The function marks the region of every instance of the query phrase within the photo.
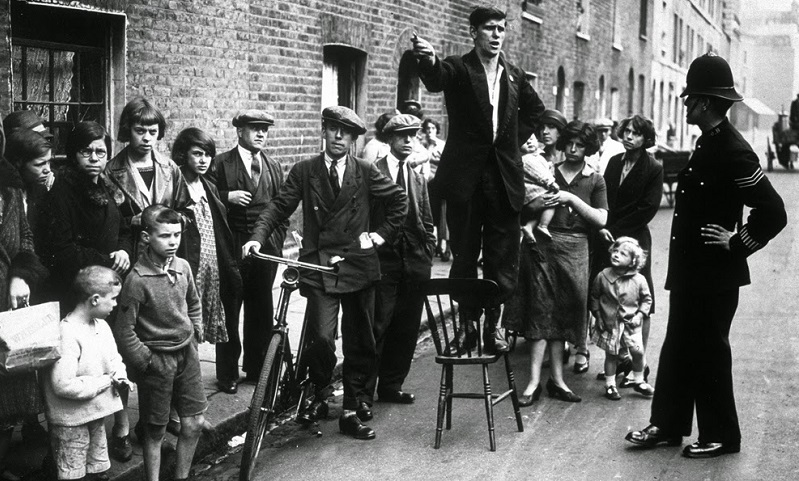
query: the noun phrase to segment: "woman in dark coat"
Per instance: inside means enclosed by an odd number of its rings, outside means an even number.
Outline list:
[[[625,153],[614,156],[610,160],[604,174],[609,209],[607,225],[599,231],[598,244],[595,249],[594,272],[598,273],[604,268],[610,265],[608,249],[617,237],[626,236],[636,239],[644,250],[649,253],[649,260],[641,272],[646,279],[653,297],[651,313],[655,308],[655,294],[651,272],[652,258],[652,240],[648,225],[657,213],[661,202],[663,186],[663,168],[646,149],[655,145],[655,130],[652,121],[639,115],[622,120],[617,133],[625,148]],[[642,324],[643,343],[647,345],[651,319],[647,315]]]
[[[2,157],[5,145],[5,139],[0,124],[0,312],[23,306],[29,302],[31,293],[46,275],[46,271],[40,263],[34,251],[33,236],[29,227],[25,213],[23,196],[24,184],[18,170]],[[35,372],[10,376],[0,376],[0,476],[4,479],[13,479],[14,475],[5,470],[4,463],[15,424],[24,417],[37,414],[43,410],[43,405],[37,384]]]
[[[241,350],[238,329],[238,322],[242,280],[237,267],[233,237],[227,221],[227,213],[215,186],[203,177],[216,153],[214,140],[205,132],[197,128],[187,128],[180,132],[173,145],[172,154],[173,161],[180,166],[183,178],[175,200],[176,209],[184,215],[187,220],[178,254],[189,262],[196,280],[201,298],[206,341],[216,343],[216,363],[217,383],[220,390],[232,394],[237,391],[238,369],[238,360]]]
[[[41,205],[37,232],[37,246],[45,264],[52,271],[48,284],[48,293],[52,299],[62,302],[66,300],[68,287],[79,270],[90,265],[106,266],[124,275],[131,265],[132,239],[129,226],[123,221],[119,209],[114,201],[113,191],[103,173],[111,151],[111,139],[103,127],[95,122],[79,122],[70,134],[66,146],[67,163]],[[62,305],[62,309],[70,309],[71,306]]]

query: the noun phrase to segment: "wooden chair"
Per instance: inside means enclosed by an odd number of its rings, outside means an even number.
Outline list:
[[[447,430],[451,429],[452,405],[452,398],[484,399],[489,433],[490,450],[495,451],[496,447],[493,406],[510,397],[513,407],[519,433],[524,431],[513,373],[507,353],[489,354],[485,352],[482,335],[485,319],[482,315],[476,324],[477,334],[477,342],[474,348],[452,352],[448,347],[455,338],[462,324],[456,302],[452,299],[469,299],[471,304],[485,307],[491,298],[495,298],[499,290],[495,281],[480,279],[430,279],[424,286],[427,320],[437,353],[435,362],[442,365],[435,443],[434,448],[438,449],[441,443],[442,429],[445,416]],[[453,368],[457,365],[478,365],[482,366],[483,384],[483,392],[453,392]],[[509,389],[499,394],[492,394],[488,370],[488,365],[496,362],[500,359],[504,359]]]

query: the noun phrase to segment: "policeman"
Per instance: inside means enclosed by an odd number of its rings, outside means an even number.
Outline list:
[[[763,247],[785,227],[786,217],[783,201],[760,169],[759,160],[748,144],[726,118],[726,113],[734,102],[743,100],[735,88],[730,67],[724,59],[710,53],[693,60],[689,69],[683,94],[687,122],[698,126],[702,132],[688,165],[679,175],[670,245],[666,289],[670,290],[670,308],[667,332],[661,352],[656,390],[651,409],[650,426],[640,431],[629,432],[625,438],[634,444],[650,448],[662,444],[677,446],[682,444],[682,437],[691,434],[694,405],[697,411],[698,441],[684,448],[683,455],[690,458],[707,458],[740,451],[741,436],[733,393],[731,349],[729,343],[729,331],[738,303],[739,287],[751,283],[746,258]],[[742,222],[744,204],[752,209],[746,223]]]

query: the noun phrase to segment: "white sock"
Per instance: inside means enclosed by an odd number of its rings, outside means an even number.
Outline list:
[[[634,381],[637,385],[644,382],[644,376],[643,371],[635,371],[634,374]]]
[[[606,387],[615,386],[616,386],[616,379],[615,375],[605,375],[605,383]]]

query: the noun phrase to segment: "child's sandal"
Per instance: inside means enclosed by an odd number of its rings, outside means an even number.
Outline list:
[[[616,386],[614,385],[610,385],[612,386],[606,386],[605,396],[607,399],[617,401],[621,399],[621,396]]]

